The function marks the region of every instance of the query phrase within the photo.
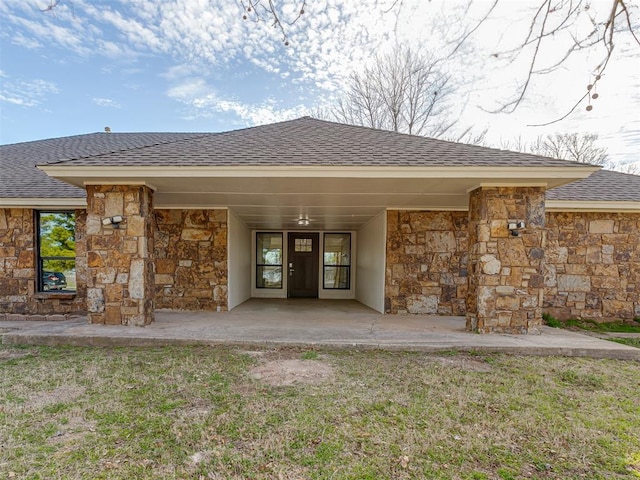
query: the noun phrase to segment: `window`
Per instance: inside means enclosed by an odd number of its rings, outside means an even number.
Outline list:
[[[313,250],[313,246],[312,239],[310,238],[296,238],[295,240],[294,247],[294,251],[297,252],[312,252]]]
[[[325,289],[350,289],[350,271],[351,249],[351,233],[324,233],[324,240],[323,265],[323,283]]]
[[[256,256],[257,260],[256,283],[256,288],[282,289],[283,238],[282,233],[257,233],[256,240]]]
[[[37,257],[38,275],[38,292],[76,292],[75,231],[75,212],[46,212],[42,211],[37,213],[38,253]]]

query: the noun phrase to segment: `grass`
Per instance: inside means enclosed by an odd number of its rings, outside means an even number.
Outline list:
[[[554,357],[519,357],[499,355],[424,354],[344,351],[338,352],[293,350],[242,352],[231,349],[199,347],[103,349],[0,346],[0,478],[189,479],[410,479],[607,479],[640,478],[640,405],[638,401],[640,374],[638,362]],[[294,358],[309,367],[319,363],[331,366],[334,374],[315,382],[283,387],[253,378],[250,370],[259,364]]]
[[[638,348],[640,348],[640,338],[610,338],[609,340],[626,345]]]
[[[318,353],[315,351],[304,351],[301,356],[302,359],[305,360],[314,360],[318,358]]]
[[[577,319],[559,320],[552,316],[546,313],[542,315],[545,325],[556,328],[565,328],[586,330],[596,332],[627,333],[640,333],[640,319],[636,318],[630,321],[604,322],[597,322],[592,320],[582,319]]]

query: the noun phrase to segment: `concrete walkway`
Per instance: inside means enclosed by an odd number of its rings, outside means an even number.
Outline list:
[[[502,334],[482,335],[465,332],[465,318],[418,315],[382,315],[354,301],[296,300],[265,300],[251,299],[230,312],[191,312],[157,311],[155,323],[145,327],[131,327],[88,324],[84,318],[57,322],[25,321],[5,321],[0,323],[3,344],[100,346],[154,346],[195,344],[281,347],[285,346],[372,349],[436,352],[449,350],[505,353],[523,355],[555,355],[640,360],[640,349],[635,348],[583,334],[545,327],[541,335],[510,335]]]

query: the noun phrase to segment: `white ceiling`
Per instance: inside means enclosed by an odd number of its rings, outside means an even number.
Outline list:
[[[210,179],[192,179],[187,182],[163,179],[156,184],[155,204],[157,208],[196,208],[227,207],[251,229],[357,230],[386,209],[433,209],[466,210],[468,206],[468,189],[472,186],[469,179],[362,179],[326,178],[236,178]],[[310,224],[301,228],[296,221],[300,218],[309,218]]]
[[[557,186],[589,174],[574,168],[569,170],[533,168],[518,169],[466,168],[444,169],[371,169],[363,168],[344,171],[337,169],[278,169],[254,167],[246,170],[234,169],[204,169],[200,170],[156,168],[100,168],[74,169],[67,167],[41,167],[50,175],[76,185],[97,184],[147,184],[155,190],[154,203],[155,208],[228,208],[251,229],[357,230],[386,209],[464,210],[468,209],[468,192],[482,185],[520,185]],[[300,218],[309,218],[309,225],[301,228],[296,221]]]

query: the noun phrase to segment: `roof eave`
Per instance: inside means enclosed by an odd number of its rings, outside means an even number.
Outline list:
[[[86,198],[82,197],[60,197],[50,198],[28,197],[0,197],[0,207],[13,208],[18,208],[41,209],[47,208],[58,209],[81,208],[86,208],[87,205]]]
[[[546,200],[546,211],[553,212],[599,212],[614,213],[618,212],[640,213],[640,202],[634,201],[599,201],[555,200]]]
[[[601,168],[596,166],[586,165],[560,166],[556,167],[542,166],[531,167],[523,166],[377,166],[358,165],[354,166],[322,166],[292,165],[272,166],[268,165],[238,166],[93,166],[55,165],[45,164],[37,167],[51,177],[60,179],[79,186],[89,183],[95,183],[100,180],[111,181],[115,179],[142,180],[149,178],[184,177],[234,177],[261,178],[265,177],[284,178],[324,177],[329,178],[414,178],[418,177],[432,178],[436,176],[442,178],[485,178],[489,176],[500,180],[518,178],[546,178],[560,180],[552,183],[557,186],[587,177]]]

